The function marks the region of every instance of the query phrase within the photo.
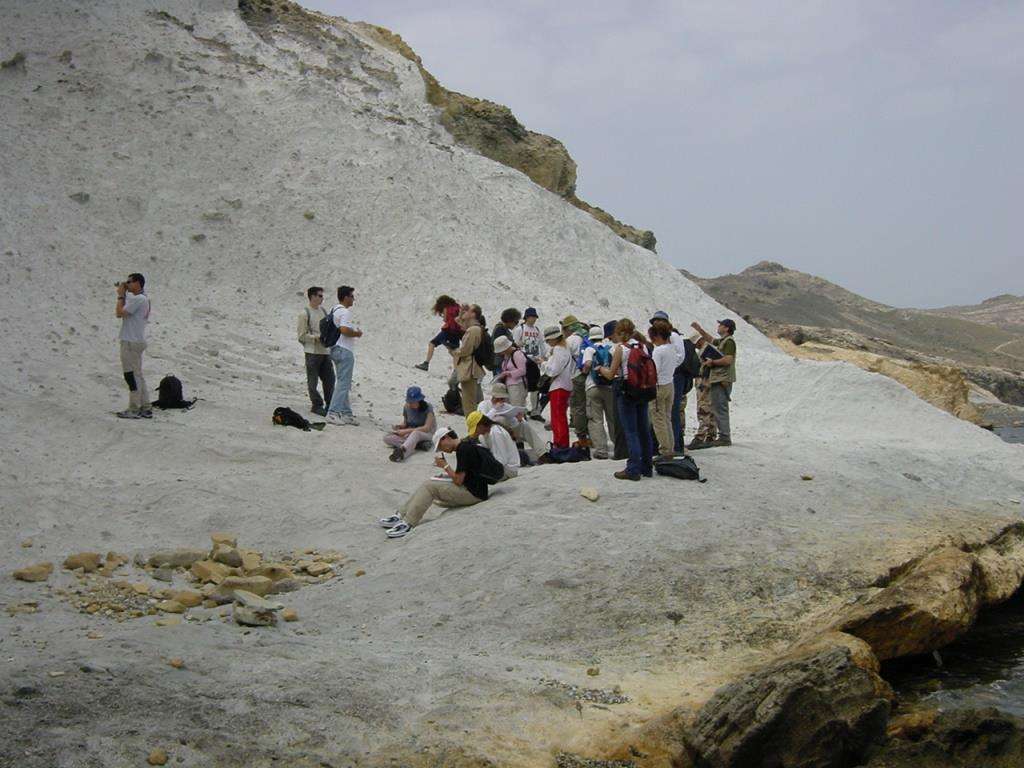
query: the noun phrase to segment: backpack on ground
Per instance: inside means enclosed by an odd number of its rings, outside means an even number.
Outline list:
[[[527,391],[532,392],[538,391],[538,387],[541,376],[540,367],[536,362],[527,356],[526,359],[526,367],[525,382],[527,387]]]
[[[596,370],[600,367],[610,367],[612,362],[612,350],[608,345],[602,344],[594,346],[595,351],[592,359],[590,375],[597,386],[610,386],[612,382]]]
[[[591,460],[590,450],[588,446],[581,443],[581,441],[579,441],[568,447],[560,447],[550,444],[547,452],[538,457],[537,464],[549,464],[574,463]]]
[[[284,407],[276,407],[273,413],[272,420],[275,425],[294,427],[307,432],[313,430],[322,431],[325,426],[325,422],[318,422],[312,423],[290,408]]]
[[[480,464],[479,473],[482,479],[489,485],[495,484],[502,481],[505,476],[505,466],[499,461],[494,456],[489,449],[478,443],[473,443],[476,449],[480,460]]]
[[[689,456],[679,456],[676,457],[659,460],[654,463],[654,470],[660,475],[687,480],[695,480],[702,483],[707,481],[700,478],[700,472],[694,460]]]
[[[481,328],[482,332],[480,341],[478,345],[474,350],[472,354],[474,361],[483,368],[493,372],[495,363],[495,357],[493,341],[489,333],[485,329]]]
[[[196,401],[195,399],[189,401],[184,399],[183,394],[183,387],[181,381],[176,377],[172,375],[168,375],[163,378],[157,388],[159,395],[157,400],[152,403],[152,406],[163,409],[190,409]]]
[[[329,348],[334,346],[337,342],[341,334],[340,330],[334,322],[334,312],[342,305],[336,305],[327,315],[320,320],[319,327],[320,342],[324,346]]]
[[[654,361],[643,345],[637,344],[630,347],[626,365],[627,369],[624,390],[624,396],[634,402],[649,402],[655,399],[657,392],[657,373]]]
[[[460,393],[458,387],[450,387],[445,393],[442,398],[442,404],[446,412],[450,414],[465,415],[463,412]]]

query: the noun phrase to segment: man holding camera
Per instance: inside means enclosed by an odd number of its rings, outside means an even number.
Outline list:
[[[145,278],[142,274],[132,273],[125,282],[116,284],[117,297],[116,301],[115,314],[122,322],[119,338],[120,342],[120,356],[123,375],[129,389],[129,406],[127,410],[118,412],[116,417],[126,419],[153,418],[149,394],[143,374],[142,365],[143,353],[146,348],[145,331],[151,307],[149,299],[144,293]]]

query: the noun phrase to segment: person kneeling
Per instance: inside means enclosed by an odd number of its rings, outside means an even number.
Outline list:
[[[380,525],[388,529],[386,533],[389,538],[400,538],[410,532],[421,520],[432,504],[449,508],[469,506],[488,499],[488,484],[498,482],[501,478],[501,467],[485,448],[469,437],[460,441],[457,434],[449,427],[441,427],[435,432],[432,445],[436,454],[435,465],[443,470],[443,474],[429,479],[422,484],[394,515],[379,520]],[[456,453],[457,467],[453,470],[444,457],[443,453]]]
[[[521,463],[519,451],[514,440],[506,429],[479,411],[473,411],[466,419],[469,438],[476,438],[482,446],[488,449],[496,460],[501,463],[503,470],[502,480],[507,480],[517,476]]]

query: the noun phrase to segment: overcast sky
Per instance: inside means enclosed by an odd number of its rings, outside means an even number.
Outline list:
[[[974,302],[1002,292],[1024,294],[1024,2],[844,2],[667,2],[495,0],[302,0],[308,7],[385,26],[403,36],[445,87],[508,105],[526,127],[561,139],[579,165],[578,195],[630,224],[656,232],[659,253],[674,264],[708,276],[738,271],[764,258],[823,276],[874,299],[905,307]]]

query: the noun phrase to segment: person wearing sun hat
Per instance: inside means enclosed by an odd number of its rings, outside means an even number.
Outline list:
[[[448,508],[471,506],[488,499],[488,482],[481,474],[481,456],[482,450],[474,439],[470,438],[460,440],[457,433],[448,426],[441,426],[435,431],[432,441],[432,448],[436,455],[435,465],[442,470],[442,474],[428,479],[411,495],[395,514],[380,519],[378,523],[385,528],[387,537],[393,539],[403,537],[419,524],[426,513],[433,504]],[[444,457],[445,453],[455,453],[457,461],[456,468],[452,468]]]
[[[567,418],[567,411],[573,386],[572,379],[573,358],[570,353],[561,328],[557,326],[550,326],[545,329],[544,337],[551,351],[542,371],[550,377],[549,397],[552,431],[552,442],[555,447],[569,448],[569,426]]]
[[[427,401],[420,387],[414,385],[409,387],[406,392],[402,423],[393,426],[390,432],[384,438],[384,443],[394,448],[389,458],[394,462],[404,461],[416,448],[428,445],[436,426],[436,420],[433,407]]]
[[[468,437],[477,439],[479,443],[491,451],[492,455],[502,464],[505,470],[503,480],[507,480],[517,476],[521,463],[518,449],[510,434],[503,426],[492,420],[480,411],[473,411],[466,419]]]
[[[512,339],[506,336],[499,336],[494,341],[494,349],[495,355],[499,362],[498,371],[494,377],[494,381],[502,383],[507,387],[512,404],[516,406],[525,406],[527,397],[526,373],[527,369],[527,358],[524,352],[516,346]]]
[[[586,398],[586,376],[583,370],[583,352],[589,345],[589,327],[570,314],[561,320],[562,331],[565,338],[567,347],[574,362],[572,373],[572,386],[569,409],[571,425],[578,440],[589,440],[589,434]]]

